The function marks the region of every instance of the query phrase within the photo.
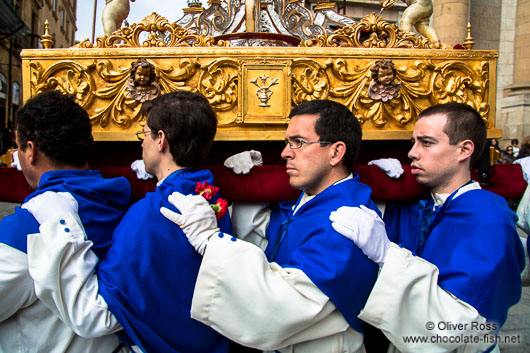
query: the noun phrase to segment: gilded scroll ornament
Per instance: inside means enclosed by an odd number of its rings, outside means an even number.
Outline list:
[[[433,73],[432,79],[433,95],[437,103],[457,102],[468,104],[478,111],[486,123],[489,110],[489,105],[486,103],[487,93],[489,86],[489,66],[488,62],[479,63],[476,68],[460,61],[450,61],[435,65],[434,64],[432,69]]]
[[[433,49],[435,45],[426,38],[420,37],[416,37],[413,32],[404,31],[399,29],[395,24],[391,24],[387,22],[382,18],[372,13],[362,19],[359,23],[337,29],[331,34],[318,35],[315,39],[305,40],[300,43],[300,46],[307,47],[345,47],[368,48],[400,48],[423,49]]]
[[[198,35],[192,30],[187,30],[175,23],[171,23],[165,18],[153,12],[152,14],[146,17],[138,24],[135,23],[127,27],[123,27],[108,35],[97,37],[95,45],[87,39],[79,44],[75,47],[82,48],[101,48],[136,47],[189,47],[196,46],[205,47],[214,45],[214,40],[211,36]]]
[[[411,67],[404,66],[392,69],[394,65],[390,60],[384,59],[369,63],[364,66],[355,65],[352,69],[348,67],[349,62],[343,59],[333,60],[330,67],[333,74],[340,79],[339,84],[332,88],[330,95],[339,99],[354,112],[361,123],[371,119],[376,127],[382,127],[392,120],[403,126],[415,118],[423,108],[420,104],[418,98],[426,98],[433,92],[428,86],[430,82],[426,79],[425,64],[417,63]],[[379,76],[381,67],[391,70],[384,83],[380,81],[381,77],[373,77],[374,73]]]
[[[199,92],[204,95],[215,110],[220,111],[227,111],[231,109],[237,104],[238,88],[237,83],[238,73],[238,65],[237,61],[229,59],[220,59],[212,61],[201,66],[203,71],[199,80],[200,84],[198,88]]]
[[[328,77],[325,70],[328,65],[323,65],[313,60],[301,59],[293,61],[293,72],[292,83],[293,87],[292,98],[293,103],[297,105],[308,100],[327,99],[329,95],[330,86]]]
[[[74,97],[83,108],[86,108],[92,98],[90,93],[94,86],[94,82],[92,77],[89,72],[94,67],[94,63],[87,65],[80,64],[74,61],[66,60],[55,63],[45,70],[39,62],[32,62],[30,65],[32,71],[30,83],[33,94],[36,95],[53,89],[58,90],[67,95]]]

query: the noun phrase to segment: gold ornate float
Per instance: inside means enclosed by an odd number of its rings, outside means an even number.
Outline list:
[[[343,103],[351,109],[362,124],[365,139],[409,139],[417,116],[425,108],[437,103],[464,102],[477,109],[487,123],[490,136],[498,136],[501,132],[495,129],[495,85],[497,52],[493,51],[438,49],[427,39],[402,30],[374,14],[367,16],[357,23],[343,16],[334,16],[328,2],[320,1],[314,15],[304,8],[299,1],[262,1],[256,6],[254,1],[231,1],[223,7],[220,1],[211,1],[208,9],[190,6],[182,20],[172,23],[155,13],[144,18],[140,23],[121,28],[108,36],[98,37],[95,44],[86,40],[75,47],[64,49],[51,49],[48,41],[45,49],[23,51],[24,91],[24,100],[46,90],[56,89],[73,96],[90,115],[96,140],[115,141],[133,140],[145,119],[140,112],[142,104],[160,94],[176,90],[193,90],[204,94],[218,113],[219,125],[216,140],[283,140],[288,114],[292,107],[306,100],[329,99]],[[147,61],[155,77],[149,84],[135,78],[139,58]],[[332,32],[324,25],[330,22],[341,26]],[[254,24],[250,28],[261,33],[240,30]]]

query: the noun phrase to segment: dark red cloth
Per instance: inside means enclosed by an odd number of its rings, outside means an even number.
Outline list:
[[[216,185],[220,187],[221,194],[230,201],[249,202],[278,201],[298,198],[299,192],[291,187],[288,182],[288,178],[283,165],[267,165],[255,168],[247,175],[236,175],[230,170],[221,165],[206,165],[205,168],[211,169],[214,174]],[[356,165],[355,170],[360,176],[360,180],[373,188],[373,200],[396,200],[417,199],[428,196],[428,190],[416,182],[415,177],[411,174],[409,165],[403,165],[405,172],[398,180],[387,177],[385,173],[376,166]],[[490,172],[490,185],[483,185],[483,188],[507,198],[520,198],[524,192],[527,184],[523,178],[520,164],[498,164],[491,167]],[[22,173],[13,168],[0,167],[0,201],[21,203],[31,191]],[[133,192],[133,198],[136,200],[143,197],[146,192],[154,190],[157,182],[153,179],[146,181],[137,179],[135,173],[128,167],[101,166],[99,169],[104,177],[111,177],[124,176],[130,181]]]

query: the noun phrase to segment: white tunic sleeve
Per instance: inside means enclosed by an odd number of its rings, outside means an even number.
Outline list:
[[[33,286],[33,282],[28,272],[27,265],[27,258],[25,253],[0,242],[0,322],[6,320],[22,308],[30,305],[37,300]]]
[[[234,232],[236,237],[251,243],[259,247],[264,251],[268,243],[266,236],[266,231],[269,224],[271,211],[268,203],[234,203],[232,207],[231,216]]]
[[[387,258],[365,307],[359,316],[363,320],[382,330],[396,348],[402,352],[449,352],[455,350],[459,352],[483,352],[493,344],[488,338],[487,334],[493,327],[470,305],[460,300],[438,286],[438,271],[437,267],[419,257],[413,256],[411,252],[392,243]],[[426,337],[427,343],[414,343],[410,341],[422,339],[409,337]],[[477,343],[465,344],[474,337]]]
[[[67,214],[47,221],[40,226],[40,234],[33,234],[28,236],[28,256],[29,272],[35,283],[35,290],[39,299],[55,313],[68,326],[77,334],[86,338],[94,338],[120,331],[121,327],[115,317],[111,314],[105,301],[98,293],[98,284],[95,269],[98,259],[91,249],[92,243],[86,239],[86,234],[80,220],[77,215]]]
[[[261,249],[251,244],[225,235],[221,238],[215,235],[208,243],[194,291],[191,314],[193,318],[210,326],[225,336],[241,344],[264,350],[277,350],[283,347],[282,352],[293,352],[293,344],[301,343],[296,351],[303,346],[303,352],[327,353],[340,352],[356,352],[364,348],[362,344],[363,335],[351,329],[343,317],[326,295],[320,291],[301,270],[290,268],[283,268],[275,263],[269,263]]]

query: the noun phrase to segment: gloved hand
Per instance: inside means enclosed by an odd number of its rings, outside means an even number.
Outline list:
[[[154,176],[149,173],[147,173],[145,169],[145,165],[143,160],[136,160],[131,164],[131,168],[136,174],[137,178],[142,180],[146,180],[153,177]]]
[[[249,151],[245,151],[234,155],[228,158],[224,162],[224,166],[233,170],[234,173],[239,174],[248,174],[254,166],[259,166],[263,165],[263,161],[261,153],[258,151],[251,150]]]
[[[220,230],[217,225],[216,216],[207,200],[203,197],[199,195],[184,195],[175,191],[168,198],[169,202],[179,210],[181,214],[172,211],[165,207],[161,207],[160,211],[165,217],[180,227],[188,239],[189,243],[194,247],[199,254],[203,255],[209,238],[213,235],[219,234]]]
[[[71,213],[78,214],[78,204],[75,198],[69,192],[59,192],[47,191],[42,194],[35,196],[27,202],[22,205],[21,208],[28,210],[41,225],[47,220],[62,214]]]
[[[16,167],[18,171],[22,171],[22,169],[19,160],[18,155],[18,151],[14,151],[12,154],[13,161],[10,166],[12,167]]]
[[[387,236],[384,223],[377,213],[363,205],[359,207],[348,207],[344,206],[331,213],[329,218],[332,222],[332,227],[338,232],[355,243],[367,257],[381,266],[384,264],[390,246],[390,242]]]
[[[378,167],[384,171],[389,177],[397,179],[402,175],[404,171],[401,164],[398,159],[390,158],[382,158],[384,159],[379,159],[368,162],[368,165],[374,165]]]

